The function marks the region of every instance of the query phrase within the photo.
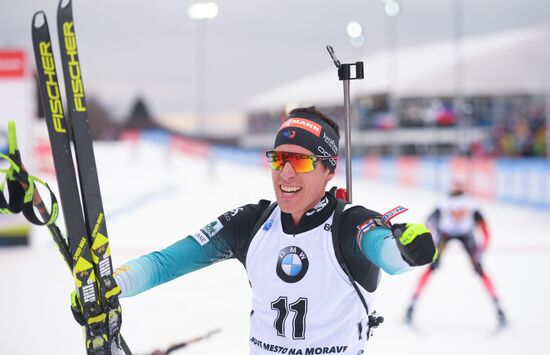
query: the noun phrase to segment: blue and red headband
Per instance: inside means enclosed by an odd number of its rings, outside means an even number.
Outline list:
[[[300,146],[306,148],[315,155],[326,157],[337,157],[339,140],[338,135],[334,129],[326,122],[313,114],[303,113],[296,113],[291,115],[281,126],[275,139],[274,148],[283,144],[291,144]],[[329,159],[322,162],[333,172],[336,168],[336,159]]]

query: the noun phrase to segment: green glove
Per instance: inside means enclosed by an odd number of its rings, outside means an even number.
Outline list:
[[[403,258],[410,266],[418,266],[431,263],[436,260],[438,253],[430,232],[424,224],[395,224],[391,226],[392,233]]]

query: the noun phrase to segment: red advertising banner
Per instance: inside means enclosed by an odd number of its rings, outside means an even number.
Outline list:
[[[25,76],[25,56],[23,50],[0,50],[0,79],[5,78],[19,78]]]
[[[420,181],[420,174],[421,170],[419,157],[413,156],[402,156],[397,159],[397,165],[398,183],[403,186],[413,187],[418,185]]]
[[[494,199],[496,195],[496,189],[497,173],[494,159],[488,158],[460,158],[451,158],[450,165],[451,176],[457,181],[461,181],[467,183],[467,189],[474,197],[489,199]]]
[[[367,179],[371,180],[375,180],[380,178],[380,160],[378,157],[374,156],[365,156],[363,159],[363,176]]]

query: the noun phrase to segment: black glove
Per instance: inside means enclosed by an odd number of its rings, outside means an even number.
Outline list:
[[[83,326],[87,323],[86,322],[84,318],[81,305],[79,299],[77,295],[76,290],[73,290],[71,294],[71,309],[73,316],[77,323]]]
[[[438,252],[436,248],[430,232],[424,224],[395,224],[391,226],[392,233],[403,258],[410,266],[418,266],[432,263],[438,257]]]
[[[76,290],[73,290],[71,294],[71,309],[73,316],[77,323],[83,326],[87,323],[83,315],[83,310],[78,297]],[[117,300],[116,304],[110,312],[108,316],[109,320],[109,327],[117,326],[117,317],[120,317],[121,311],[120,305]],[[112,296],[116,296],[120,294],[120,288],[118,285],[113,288],[111,292],[107,294],[108,299],[106,300],[110,301]]]

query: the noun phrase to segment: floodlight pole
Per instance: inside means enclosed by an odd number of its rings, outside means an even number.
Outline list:
[[[350,92],[350,80],[360,79],[364,78],[363,62],[359,62],[346,64],[342,64],[336,57],[333,48],[329,45],[327,45],[327,49],[334,63],[338,70],[338,76],[340,81],[343,81],[344,94],[345,122],[345,141],[346,163],[346,198],[349,203],[352,203],[352,177],[351,144],[351,135]]]

